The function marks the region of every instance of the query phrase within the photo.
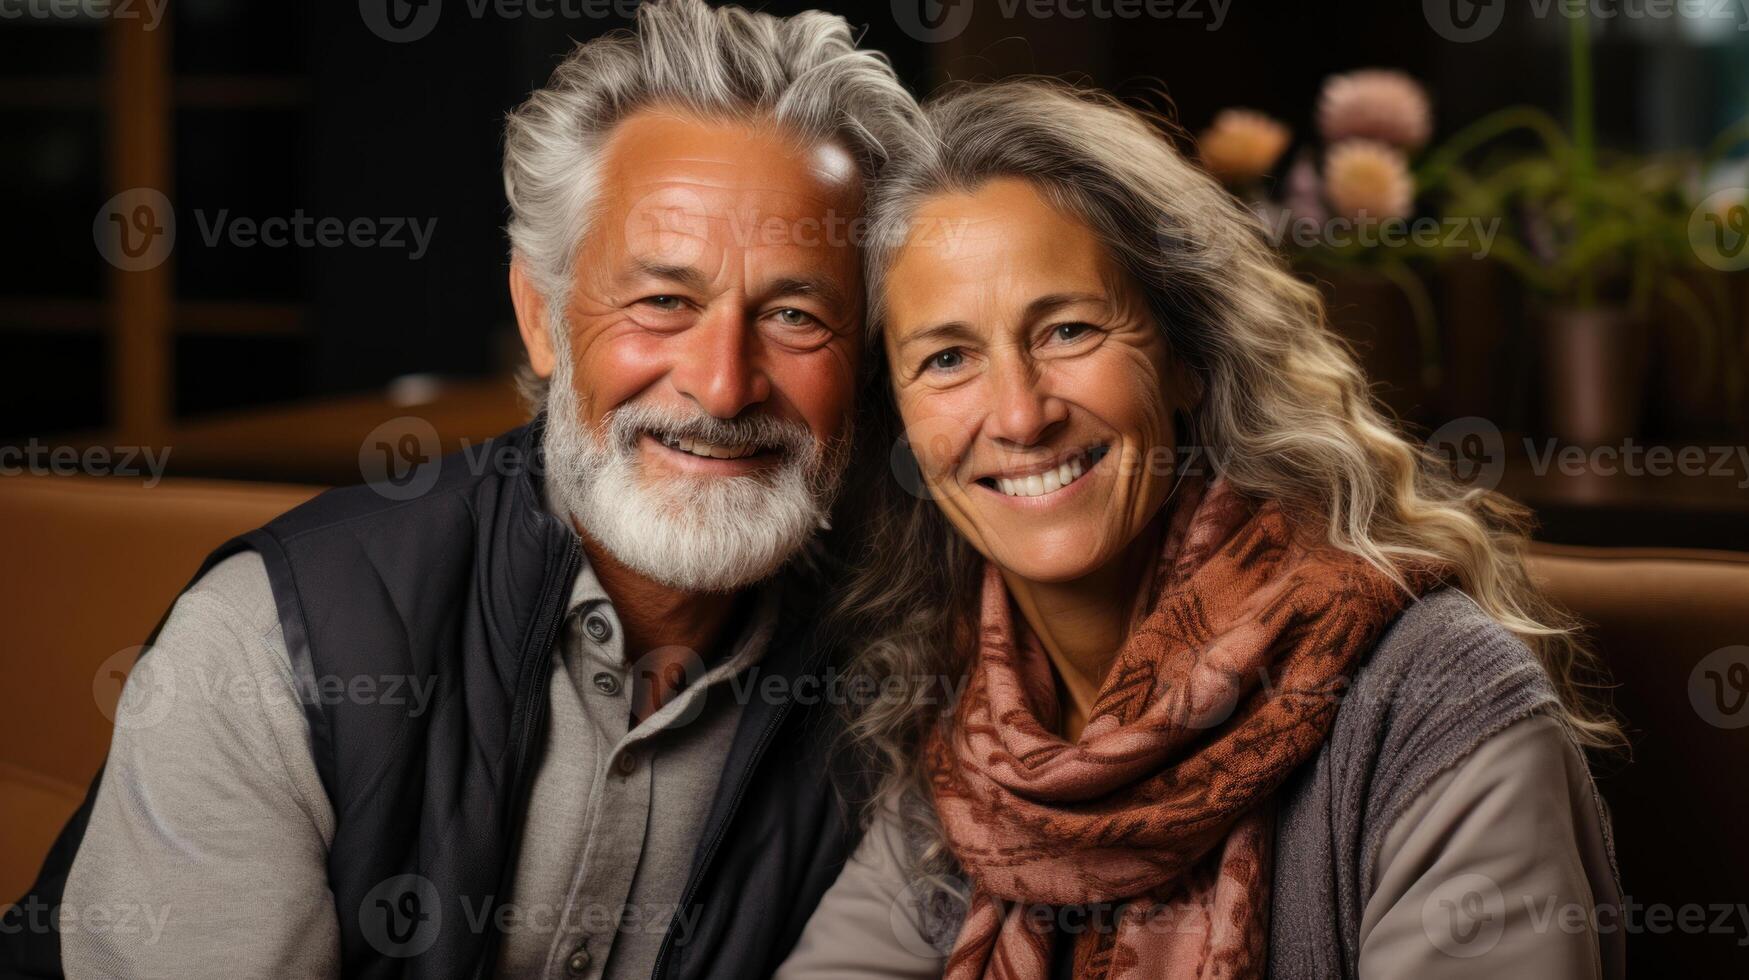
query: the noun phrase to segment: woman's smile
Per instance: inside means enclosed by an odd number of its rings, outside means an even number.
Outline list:
[[[1109,444],[1098,444],[1073,450],[1042,461],[1013,465],[977,478],[973,481],[976,486],[1003,498],[1003,502],[1019,506],[1048,507],[1070,500],[1091,483],[1082,479],[1097,469],[1109,452]]]

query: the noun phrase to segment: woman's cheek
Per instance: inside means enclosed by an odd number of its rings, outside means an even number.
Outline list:
[[[900,414],[905,427],[907,441],[925,480],[933,488],[952,490],[965,455],[969,451],[979,425],[979,418],[975,394],[964,389],[976,386],[968,385],[946,391],[929,389],[904,393],[899,400]]]

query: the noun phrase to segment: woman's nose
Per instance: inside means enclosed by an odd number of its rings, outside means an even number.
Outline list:
[[[1018,356],[1004,356],[992,365],[990,395],[992,402],[985,428],[988,435],[1014,448],[1030,447],[1046,441],[1056,428],[1067,420],[1067,403],[1050,392],[1043,373],[1037,366]]]

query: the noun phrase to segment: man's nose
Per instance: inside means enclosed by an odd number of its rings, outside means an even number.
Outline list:
[[[709,309],[697,322],[673,340],[679,346],[671,377],[676,389],[713,417],[724,419],[735,417],[750,406],[767,401],[771,392],[769,378],[760,362],[761,350],[753,327],[739,311]]]
[[[985,429],[988,434],[1011,448],[1031,447],[1045,440],[1069,416],[1066,403],[1049,392],[1041,371],[1026,358],[1011,355],[997,357],[991,369],[990,410]]]

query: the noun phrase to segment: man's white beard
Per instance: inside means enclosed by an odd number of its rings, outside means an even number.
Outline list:
[[[722,421],[702,412],[681,415],[633,403],[605,415],[599,436],[583,422],[567,351],[559,348],[548,394],[544,446],[548,503],[556,513],[573,517],[586,535],[624,565],[658,583],[687,592],[730,592],[770,577],[805,546],[815,531],[824,526],[848,459],[847,436],[824,448],[803,424],[761,416]],[[644,436],[697,438],[721,445],[750,442],[782,449],[777,465],[755,474],[729,477],[643,473],[639,444]]]

